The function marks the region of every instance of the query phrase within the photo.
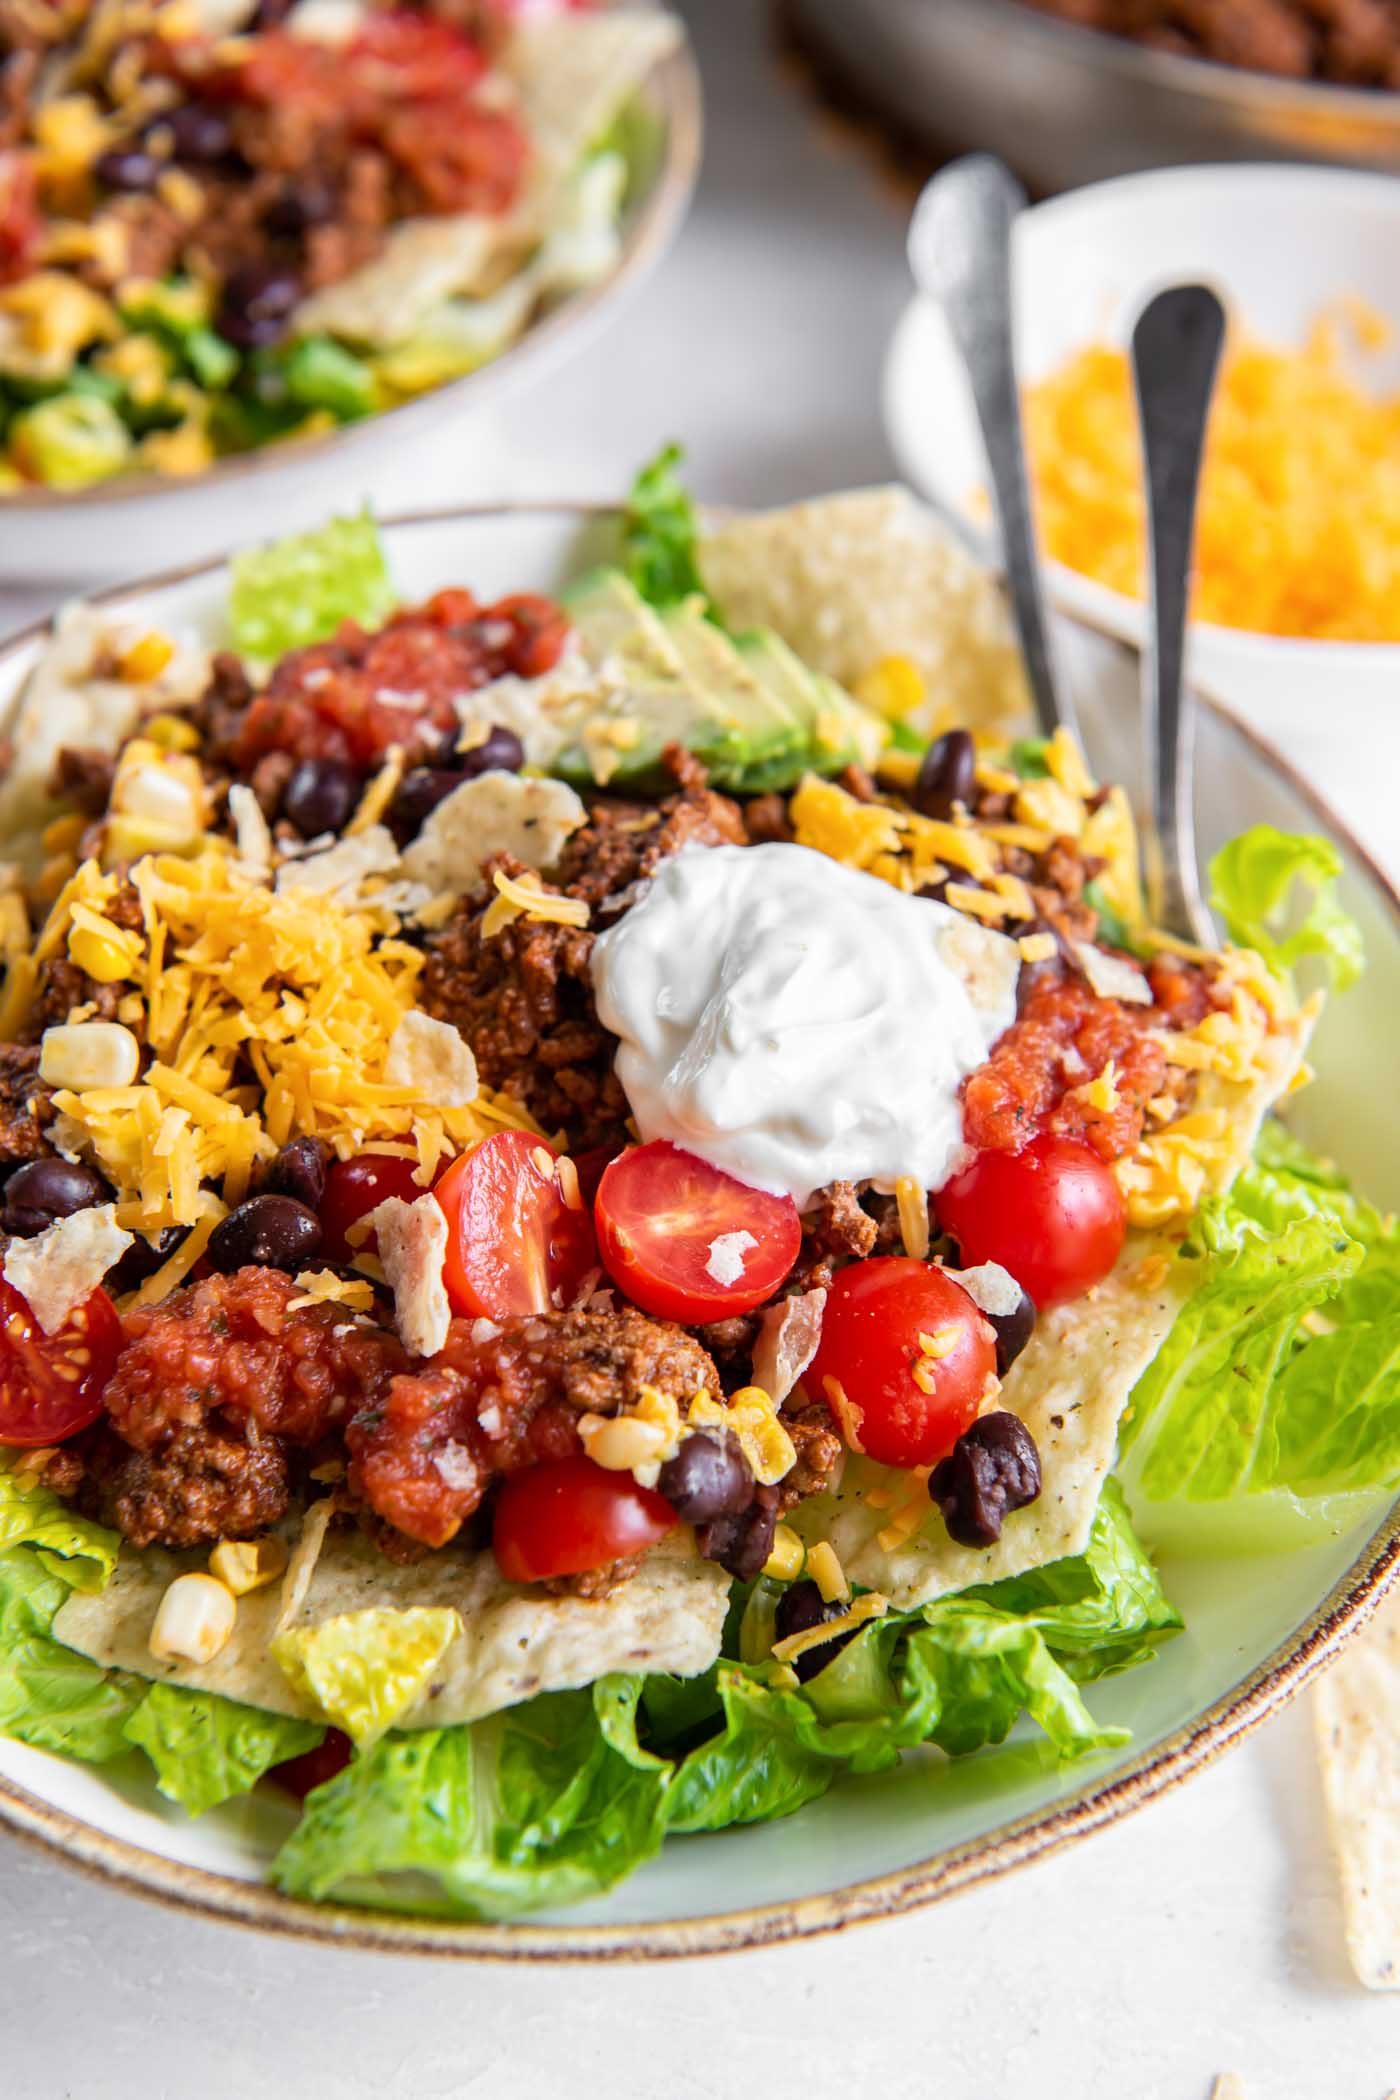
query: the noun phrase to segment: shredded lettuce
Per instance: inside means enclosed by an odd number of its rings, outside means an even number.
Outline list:
[[[70,1587],[97,1594],[105,1587],[116,1564],[120,1541],[116,1533],[76,1514],[51,1490],[8,1467],[0,1466],[0,1555],[18,1546],[33,1546],[41,1563]]]
[[[387,616],[396,599],[378,529],[367,511],[355,517],[338,518],[312,532],[291,536],[235,556],[231,568],[229,615],[234,646],[252,657],[268,660],[333,634],[345,619],[374,627]]]
[[[1188,1255],[1200,1264],[1200,1281],[1155,1361],[1139,1382],[1124,1427],[1122,1473],[1136,1516],[1153,1539],[1183,1550],[1258,1550],[1290,1545],[1311,1531],[1330,1530],[1358,1515],[1357,1501],[1400,1486],[1400,1232],[1277,1126],[1270,1126],[1230,1195],[1207,1204],[1196,1219]]]
[[[1256,949],[1277,973],[1286,976],[1307,956],[1318,958],[1336,989],[1343,989],[1358,978],[1365,966],[1360,931],[1335,894],[1343,863],[1333,843],[1319,836],[1287,834],[1270,825],[1257,825],[1236,837],[1215,856],[1210,865],[1211,900],[1234,943]]]
[[[123,1732],[125,1745],[139,1747],[151,1759],[161,1792],[194,1815],[250,1790],[271,1766],[317,1747],[326,1733],[321,1725],[254,1708],[214,1694],[159,1683],[150,1685],[126,1721]]]
[[[34,1551],[21,1547],[0,1553],[0,1730],[31,1746],[71,1756],[85,1762],[104,1763],[128,1750],[124,1727],[146,1689],[140,1680],[106,1670],[51,1638],[52,1621],[68,1593],[68,1584]]]
[[[509,1918],[532,1908],[573,1902],[606,1890],[659,1850],[665,1830],[665,1797],[671,1767],[641,1748],[636,1734],[640,1679],[612,1675],[584,1691],[551,1693],[475,1724],[388,1736],[307,1798],[304,1815],[273,1864],[273,1880],[285,1891],[302,1896],[476,1917]]]
[[[697,560],[698,523],[694,504],[677,471],[684,456],[681,447],[671,443],[637,474],[628,500],[623,527],[623,567],[630,581],[648,603],[661,610],[698,597],[711,617],[715,612],[704,586]]]

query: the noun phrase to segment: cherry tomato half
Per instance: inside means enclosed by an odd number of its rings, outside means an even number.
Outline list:
[[[1123,1199],[1111,1170],[1087,1144],[1075,1139],[1042,1135],[1018,1153],[983,1151],[935,1198],[939,1222],[958,1242],[964,1267],[992,1261],[1007,1269],[1040,1308],[1080,1296],[1110,1272],[1122,1247],[1127,1223]]]
[[[323,1232],[322,1257],[329,1263],[351,1265],[359,1253],[376,1250],[374,1235],[359,1246],[352,1246],[347,1237],[348,1231],[386,1199],[395,1198],[412,1203],[426,1192],[415,1179],[415,1162],[395,1155],[367,1153],[331,1165],[319,1211]]]
[[[644,1552],[676,1524],[675,1512],[662,1496],[637,1484],[630,1473],[606,1470],[581,1454],[538,1464],[505,1479],[495,1505],[492,1544],[501,1573],[511,1582],[534,1582],[586,1571]]]
[[[598,1258],[591,1219],[580,1200],[575,1208],[567,1200],[557,1172],[557,1155],[538,1138],[521,1131],[500,1131],[454,1162],[439,1179],[433,1192],[448,1217],[449,1237],[443,1277],[453,1312],[465,1317],[484,1316],[494,1320],[556,1309],[569,1304]]]
[[[103,1394],[122,1346],[122,1325],[110,1298],[97,1288],[54,1335],[46,1334],[21,1294],[0,1279],[0,1446],[37,1447],[59,1443],[92,1424],[101,1411]]]
[[[691,1325],[749,1312],[771,1298],[791,1269],[801,1246],[801,1222],[793,1200],[751,1188],[704,1160],[663,1140],[626,1150],[603,1172],[595,1205],[600,1251],[609,1274],[626,1296],[649,1313]]]
[[[945,1456],[975,1418],[996,1371],[995,1335],[972,1299],[946,1272],[932,1264],[907,1257],[880,1257],[853,1263],[839,1271],[828,1292],[818,1352],[803,1383],[829,1399],[848,1440],[882,1463],[903,1468],[932,1465]],[[844,1400],[837,1400],[827,1379],[838,1385]]]

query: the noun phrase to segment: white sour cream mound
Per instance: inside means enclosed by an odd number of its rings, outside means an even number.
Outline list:
[[[592,972],[600,1018],[621,1040],[615,1066],[643,1140],[668,1139],[755,1187],[791,1196],[800,1207],[834,1180],[871,1181],[888,1190],[902,1175],[933,1191],[956,1169],[963,1148],[959,1088],[1014,1019],[1019,953],[1014,942],[931,900],[914,898],[803,846],[777,843],[753,847],[691,847],[663,863],[638,901],[593,947]]]

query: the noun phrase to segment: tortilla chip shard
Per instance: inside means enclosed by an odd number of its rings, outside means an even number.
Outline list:
[[[1339,1876],[1348,1952],[1357,1977],[1369,1990],[1400,1990],[1400,1599],[1391,1597],[1365,1631],[1345,1648],[1314,1691],[1314,1711],[1324,1794]]]
[[[449,1645],[462,1631],[462,1619],[454,1609],[441,1607],[377,1608],[335,1615],[312,1626],[290,1629],[274,1638],[271,1652],[291,1684],[361,1749],[374,1742],[406,1714],[424,1692]]]

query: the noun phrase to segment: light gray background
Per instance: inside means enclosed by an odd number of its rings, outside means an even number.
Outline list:
[[[421,1965],[306,1948],[196,1921],[110,1893],[14,1842],[0,1841],[0,2100],[541,2100],[554,2095],[689,2100],[937,2095],[939,2100],[1204,2100],[1215,2073],[1238,2070],[1253,2100],[1381,2100],[1400,2079],[1400,1999],[1366,1997],[1348,1979],[1306,1711],[1298,1707],[1182,1791],[1066,1855],[920,1916],[770,1953],[646,1969],[527,1969]],[[687,439],[695,486],[714,500],[765,502],[889,474],[876,394],[883,347],[907,292],[901,249],[903,203],[846,137],[811,114],[766,47],[764,10],[743,0],[688,0],[709,94],[709,153],[696,211],[672,258],[589,352],[490,424],[390,463],[371,488],[383,504],[518,495],[615,496],[635,463],[670,435]],[[251,495],[229,506],[230,539],[270,529]],[[1352,784],[1342,754],[1332,787],[1344,797]],[[14,619],[36,608],[10,595],[0,606]],[[128,547],[113,572],[141,566]]]

